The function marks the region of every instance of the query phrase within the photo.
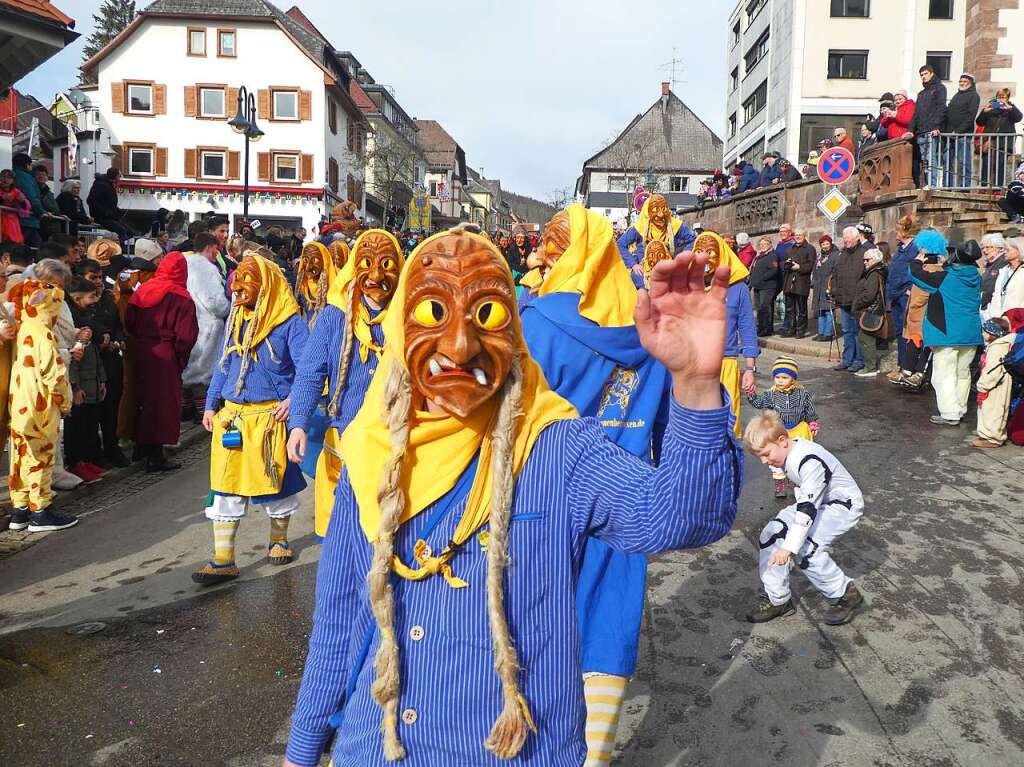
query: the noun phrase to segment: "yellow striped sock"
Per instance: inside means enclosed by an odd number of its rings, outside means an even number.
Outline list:
[[[587,747],[587,758],[583,767],[605,767],[610,763],[613,753],[619,717],[628,681],[627,677],[597,674],[584,677],[584,690],[587,713],[585,735]]]
[[[235,538],[239,524],[238,520],[230,521],[213,521],[215,550],[214,565],[232,565],[235,561]]]
[[[282,517],[280,518],[270,518],[271,529],[270,534],[270,541],[271,545],[278,543],[286,544],[290,517]]]

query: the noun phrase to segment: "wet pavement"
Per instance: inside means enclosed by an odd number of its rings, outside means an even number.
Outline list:
[[[799,575],[794,576],[798,614],[757,628],[737,618],[756,600],[756,535],[777,508],[766,468],[751,462],[736,529],[713,547],[652,559],[640,665],[627,695],[616,765],[795,765],[799,767],[879,765],[1024,765],[1022,590],[1023,567],[1021,478],[1024,474],[1024,450],[1012,447],[983,452],[965,446],[970,430],[929,425],[934,400],[898,391],[882,379],[866,381],[824,369],[822,360],[803,359],[804,381],[816,396],[823,429],[820,440],[847,464],[864,489],[868,507],[860,525],[837,544],[835,559],[856,578],[870,605],[851,625],[834,628],[821,623],[824,604]],[[244,576],[237,582],[203,592],[190,581],[190,572],[209,556],[209,528],[201,512],[207,481],[206,451],[199,447],[188,454],[184,470],[147,487],[0,563],[0,680],[5,715],[0,722],[0,764],[13,767],[79,765],[212,765],[266,767],[280,763],[308,637],[318,548],[311,539],[310,499],[292,524],[298,561],[279,569],[265,563],[266,519],[254,514],[242,522],[238,550]],[[67,629],[98,621],[106,624],[96,634],[72,635]]]

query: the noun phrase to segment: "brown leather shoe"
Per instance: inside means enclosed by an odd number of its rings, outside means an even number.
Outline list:
[[[973,447],[978,448],[999,448],[1003,444],[980,437],[971,442]]]
[[[824,620],[826,624],[835,626],[845,624],[852,620],[855,611],[864,605],[864,599],[853,582],[848,585],[845,594],[826,610]]]

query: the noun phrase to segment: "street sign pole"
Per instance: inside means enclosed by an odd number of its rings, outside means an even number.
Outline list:
[[[831,235],[834,243],[837,233],[837,221],[851,205],[850,201],[839,191],[838,186],[850,179],[856,168],[856,159],[850,151],[842,147],[835,147],[824,152],[819,160],[816,170],[820,180],[826,185],[826,190],[818,204],[818,208],[831,223]]]

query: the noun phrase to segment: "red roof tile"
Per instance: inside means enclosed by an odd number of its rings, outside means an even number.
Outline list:
[[[361,87],[355,79],[350,79],[349,93],[356,105],[365,113],[378,112],[378,108],[375,103]]]
[[[75,21],[46,0],[0,0],[0,5],[7,6],[21,12],[33,15],[59,24],[70,28],[74,27]]]

